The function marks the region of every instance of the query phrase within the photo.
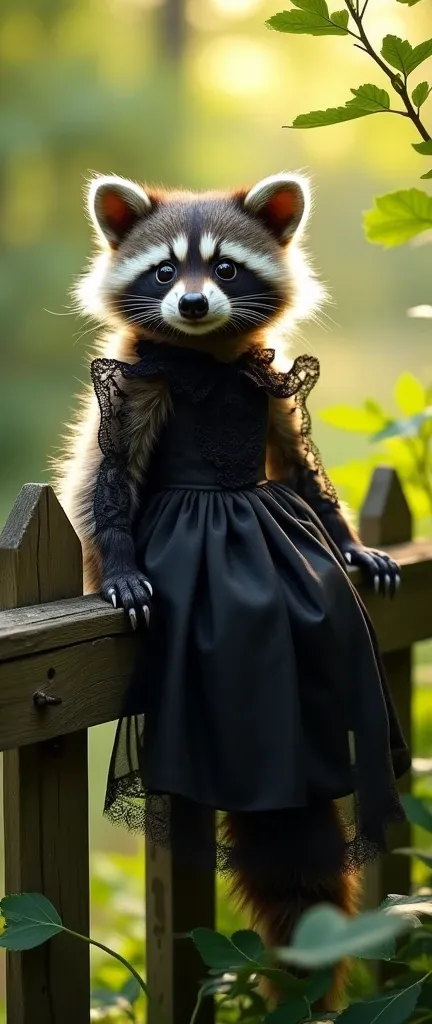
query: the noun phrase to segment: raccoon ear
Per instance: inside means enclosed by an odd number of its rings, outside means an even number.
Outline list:
[[[94,179],[91,183],[88,195],[88,207],[91,218],[99,235],[109,243],[112,248],[116,248],[140,218],[148,214],[152,207],[151,200],[143,189],[135,183],[128,180],[114,176],[104,176]]]
[[[306,178],[283,172],[263,179],[250,189],[244,199],[244,208],[260,217],[282,245],[286,244],[306,221],[309,213],[310,203],[310,193]]]

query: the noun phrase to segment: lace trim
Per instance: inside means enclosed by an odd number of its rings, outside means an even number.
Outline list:
[[[265,424],[266,407],[256,394],[252,402],[249,381],[264,395],[284,399],[291,398],[298,413],[305,468],[315,476],[321,495],[334,505],[339,506],[336,492],[325,472],[320,455],[311,435],[311,421],[306,402],[319,377],[320,369],[318,358],[307,355],[298,356],[287,373],[272,368],[275,355],[274,349],[250,349],[232,363],[224,363],[205,353],[162,343],[142,342],[137,350],[141,358],[134,364],[104,358],[93,360],[91,374],[101,413],[99,436],[100,448],[108,461],[102,465],[95,502],[95,515],[98,524],[107,518],[121,523],[124,529],[131,500],[125,491],[127,454],[122,439],[127,395],[122,385],[123,381],[138,378],[149,380],[165,379],[173,393],[186,395],[198,406],[197,429],[203,457],[215,467],[217,484],[229,488],[251,486],[260,460]]]
[[[177,857],[202,867],[213,867],[222,875],[229,875],[245,866],[245,857],[252,867],[269,862],[274,867],[275,856],[283,861],[286,877],[297,871],[320,880],[327,873],[357,871],[387,851],[386,833],[390,825],[404,820],[404,814],[389,764],[388,787],[375,806],[368,799],[366,821],[364,816],[365,805],[359,793],[332,801],[340,826],[333,847],[327,832],[325,849],[320,843],[325,825],[319,805],[301,809],[257,812],[216,812],[213,820],[210,810],[183,797],[147,791],[138,766],[142,741],[142,720],[133,717],[120,721],[110,769],[105,799],[104,814],[113,824],[123,826],[130,832],[144,833],[150,843],[165,850],[175,850]],[[240,845],[234,841],[230,821],[237,820],[244,842]]]

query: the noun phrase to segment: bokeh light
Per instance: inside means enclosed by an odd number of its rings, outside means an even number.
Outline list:
[[[223,35],[206,44],[200,46],[196,61],[197,73],[200,84],[205,89],[240,98],[260,96],[277,88],[279,83],[278,64],[267,47],[261,42],[251,37],[239,35]]]

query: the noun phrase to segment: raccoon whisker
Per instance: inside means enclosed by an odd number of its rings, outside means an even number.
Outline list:
[[[236,296],[235,298],[231,299],[231,305],[236,306],[240,304],[253,309],[254,307],[267,309],[274,310],[275,306],[275,303],[270,301],[264,302],[253,300],[242,300]]]
[[[119,305],[125,305],[137,303],[143,304],[159,304],[159,300],[152,297],[140,296],[130,296],[122,298],[119,302]]]
[[[77,345],[82,339],[88,335],[93,331],[97,331],[100,329],[98,324],[95,323],[85,330],[80,332],[76,332],[73,336],[73,346]]]
[[[242,318],[259,323],[268,323],[272,321],[272,316],[266,315],[260,311],[246,308],[244,307],[235,307],[235,313]]]

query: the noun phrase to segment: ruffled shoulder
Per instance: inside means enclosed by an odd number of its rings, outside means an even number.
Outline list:
[[[250,349],[239,362],[243,362],[242,371],[259,386],[264,388],[267,393],[273,397],[288,398],[296,396],[305,400],[319,379],[320,373],[320,366],[318,358],[308,355],[301,355],[297,357],[288,371],[279,371],[273,368],[275,349],[266,349],[262,350]]]

